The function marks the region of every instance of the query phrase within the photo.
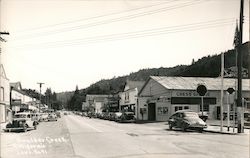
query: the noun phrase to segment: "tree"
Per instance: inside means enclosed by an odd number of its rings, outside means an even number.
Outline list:
[[[47,88],[45,94],[45,103],[49,106],[47,107],[51,108],[52,98],[52,93],[51,88]]]
[[[70,99],[67,104],[69,105],[67,106],[69,110],[74,110],[81,111],[82,109],[82,103],[85,99],[85,94],[86,96],[85,92],[80,93],[79,88],[78,90],[78,86],[76,86],[76,89],[73,95]]]
[[[195,60],[193,58],[192,61],[191,65],[195,64]]]

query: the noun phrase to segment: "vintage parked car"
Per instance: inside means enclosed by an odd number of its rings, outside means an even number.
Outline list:
[[[48,121],[48,113],[41,113],[40,122],[43,121]]]
[[[57,115],[54,113],[49,113],[48,117],[48,121],[57,121]]]
[[[61,112],[57,111],[55,112],[57,117],[60,118],[61,118]]]
[[[250,112],[244,112],[244,126],[249,127],[250,127]]]
[[[110,120],[109,119],[110,116],[108,112],[103,112],[103,114],[102,119],[106,120]]]
[[[31,113],[31,116],[38,125],[41,117],[41,114],[39,113]]]
[[[168,121],[169,127],[171,130],[173,127],[180,128],[184,131],[186,131],[186,129],[193,129],[197,130],[201,132],[203,131],[203,129],[207,127],[206,123],[202,120],[196,112],[188,110],[181,110],[177,111],[170,117]]]
[[[115,121],[116,117],[116,112],[109,112],[109,118],[107,118],[111,121]]]
[[[21,131],[25,132],[30,129],[37,129],[37,124],[38,122],[34,119],[36,118],[32,117],[32,113],[24,112],[20,113],[18,113],[14,115],[12,122],[8,123],[6,126],[5,132],[6,131]]]
[[[198,115],[205,123],[208,118],[208,112],[204,111],[206,112],[201,113],[203,112],[199,112]]]
[[[115,121],[118,122],[135,122],[136,120],[134,113],[135,112],[121,112],[123,113],[117,112],[119,113],[116,113]]]

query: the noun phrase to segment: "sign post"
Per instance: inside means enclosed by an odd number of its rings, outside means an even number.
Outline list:
[[[199,85],[198,86],[196,90],[197,92],[201,97],[201,103],[202,117],[203,118],[204,107],[203,104],[203,95],[204,97],[207,92],[207,89],[205,85],[201,84]]]
[[[229,97],[235,90],[232,88],[228,88],[227,91],[229,94],[227,96],[227,131],[229,131],[230,125],[229,126],[230,122],[230,107],[229,107],[231,103],[229,101]],[[233,115],[235,115],[234,113]]]

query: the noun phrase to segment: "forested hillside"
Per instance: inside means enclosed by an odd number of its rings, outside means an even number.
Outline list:
[[[88,88],[77,91],[77,95],[82,98],[77,100],[85,100],[86,94],[113,94],[123,90],[126,80],[143,81],[147,80],[148,76],[187,76],[192,77],[190,76],[197,77],[217,77],[220,75],[221,63],[221,55],[220,51],[219,54],[211,56],[204,57],[195,61],[195,60],[189,65],[179,65],[174,67],[166,68],[161,67],[159,68],[142,69],[137,72],[134,72],[128,75],[118,77],[110,79],[101,80],[89,86]],[[236,65],[236,59],[235,50],[230,50],[225,52],[225,69]],[[57,94],[59,100],[65,104],[69,104],[73,105],[75,101],[72,101],[72,98],[77,99],[74,97],[74,92],[65,92]],[[249,42],[243,44],[243,67],[248,69],[249,72],[250,67],[249,63],[250,59],[249,50]],[[79,105],[73,107],[81,107]]]

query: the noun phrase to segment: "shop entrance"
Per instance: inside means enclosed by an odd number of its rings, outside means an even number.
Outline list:
[[[156,109],[155,111],[156,106],[155,103],[149,103],[148,106],[148,120],[151,121],[155,121],[156,119]]]

